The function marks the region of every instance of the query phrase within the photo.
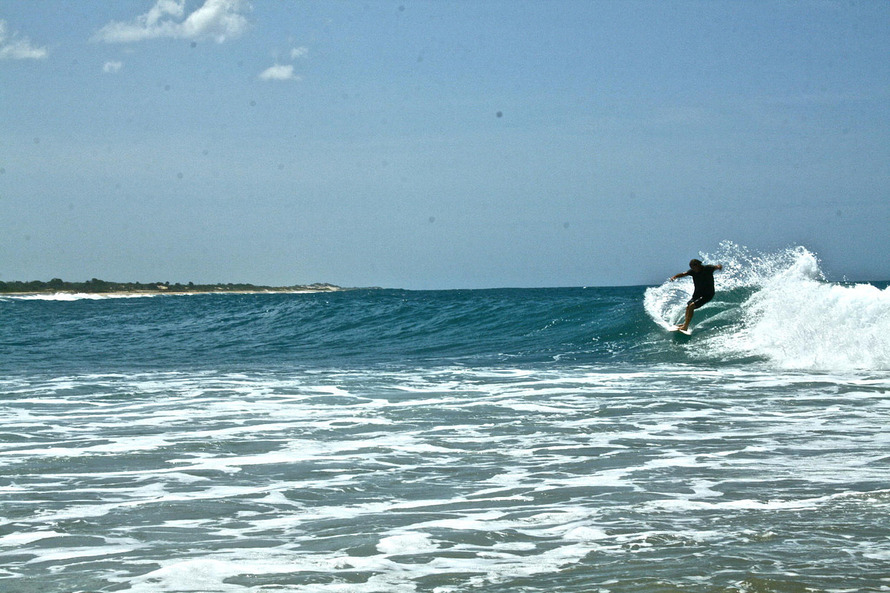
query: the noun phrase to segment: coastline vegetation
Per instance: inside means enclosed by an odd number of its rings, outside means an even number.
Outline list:
[[[0,293],[48,293],[63,292],[92,294],[97,293],[180,293],[233,292],[284,292],[307,291],[334,291],[343,289],[335,285],[322,283],[281,287],[269,286],[260,286],[243,283],[196,284],[190,281],[186,284],[165,282],[112,282],[95,278],[84,282],[68,282],[57,278],[47,281],[0,281]]]

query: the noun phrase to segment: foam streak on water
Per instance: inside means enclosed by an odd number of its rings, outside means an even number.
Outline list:
[[[208,371],[13,377],[0,382],[4,396],[0,414],[0,590],[16,592],[127,591],[300,592],[733,591],[878,591],[890,589],[890,436],[887,431],[889,377],[881,375],[776,374],[765,367],[719,369],[696,366],[578,366],[481,369],[462,367],[228,373]]]

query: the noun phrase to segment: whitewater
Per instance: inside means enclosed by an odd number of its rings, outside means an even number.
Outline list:
[[[688,279],[642,287],[422,291],[364,290],[309,294],[215,294],[126,298],[91,295],[0,296],[0,590],[11,593],[176,592],[456,593],[461,592],[826,592],[890,590],[890,430],[890,295],[886,283],[826,282],[816,255],[801,246],[764,254],[726,242],[714,253],[699,254],[704,263],[721,263],[715,299],[695,314],[692,337],[666,331],[679,320],[693,287]]]

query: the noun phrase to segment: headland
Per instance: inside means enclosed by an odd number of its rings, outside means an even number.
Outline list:
[[[112,282],[94,278],[85,282],[69,282],[56,278],[49,281],[0,281],[0,294],[15,295],[67,293],[76,294],[140,295],[163,294],[191,294],[224,293],[246,294],[259,293],[291,293],[330,292],[348,290],[332,284],[320,283],[305,285],[281,286],[270,286],[241,283],[220,283],[208,284],[157,282],[146,283],[136,282]]]

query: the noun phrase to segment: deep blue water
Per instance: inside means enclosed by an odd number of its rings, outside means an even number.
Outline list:
[[[280,366],[299,368],[377,364],[496,364],[506,362],[549,362],[560,356],[587,362],[604,362],[673,356],[669,345],[662,351],[640,352],[640,341],[651,341],[659,332],[640,305],[644,288],[445,291],[366,290],[308,294],[195,295],[71,301],[23,300],[4,302],[6,333],[2,362],[8,370],[42,369],[65,372],[96,368],[130,370]]]

